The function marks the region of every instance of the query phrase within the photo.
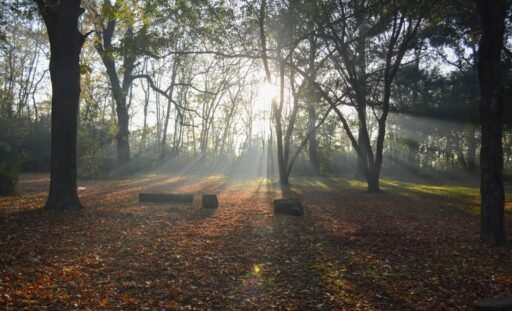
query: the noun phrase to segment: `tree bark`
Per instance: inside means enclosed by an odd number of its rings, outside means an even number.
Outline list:
[[[308,125],[308,134],[309,132],[308,149],[309,159],[312,166],[317,174],[320,170],[320,164],[318,154],[318,146],[316,124],[317,118],[317,114],[316,107],[318,100],[316,95],[317,93],[315,87],[308,82],[306,101],[307,99]],[[312,79],[316,79],[316,64],[317,38],[312,34],[309,39],[309,73]],[[313,28],[314,24],[312,21],[310,27]]]
[[[135,57],[128,51],[124,51],[123,58],[123,80],[121,81],[117,69],[115,60],[113,55],[114,51],[114,47],[112,43],[117,24],[117,20],[113,19],[108,19],[106,26],[100,23],[97,27],[96,32],[98,37],[95,46],[105,66],[112,89],[112,93],[116,104],[116,113],[118,121],[118,131],[116,135],[116,141],[117,161],[119,166],[125,165],[129,162],[131,157],[130,153],[129,136],[129,117],[127,103],[126,99],[133,79],[132,74],[135,65]],[[123,38],[129,40],[133,38],[133,28],[129,26]],[[113,8],[109,1],[105,1],[103,5],[112,10]]]
[[[280,184],[285,185],[289,185],[288,175],[286,171],[286,163],[284,163],[283,151],[282,120],[282,109],[284,97],[284,64],[280,54],[282,50],[278,49],[278,58],[280,62],[280,68],[279,72],[280,76],[280,100],[279,107],[276,99],[272,98],[272,113],[274,117],[276,134],[278,166]],[[258,21],[259,23],[260,38],[262,50],[262,59],[266,75],[267,84],[272,82],[271,73],[269,68],[266,43],[266,38],[264,28],[264,20],[266,13],[266,0],[262,0],[260,7],[260,12]],[[268,143],[269,148],[270,166],[267,168],[270,170],[270,174],[273,174],[273,161],[271,156],[272,138],[272,132],[271,130],[270,139]],[[266,175],[269,175],[268,171]]]
[[[277,108],[277,104],[275,100],[272,102],[275,125],[276,136],[277,150],[277,157],[279,176],[279,180],[281,185],[288,185],[289,181],[287,169],[287,164],[285,161],[283,141],[282,118],[281,109]],[[281,93],[281,99],[283,96],[282,91]]]
[[[366,26],[364,5],[364,1],[355,1],[355,11],[356,13],[355,20],[358,26],[358,38],[356,42],[355,50],[356,54],[355,63],[356,73],[357,79],[353,82],[353,86],[356,93],[357,106],[359,119],[359,124],[358,143],[361,147],[362,153],[358,154],[357,166],[355,176],[357,178],[363,178],[367,175],[368,165],[368,156],[371,148],[371,144],[370,140],[366,141],[367,136],[367,117],[366,112],[368,96],[367,79],[366,73],[367,69],[367,63],[366,59],[367,55],[366,47],[367,43],[366,33],[367,31]],[[368,180],[368,190],[370,187],[370,183]]]
[[[146,147],[146,143],[148,131],[147,120],[149,103],[150,95],[150,86],[148,81],[147,84],[147,88],[144,87],[144,83],[141,83],[142,88],[144,93],[144,98],[143,119],[143,124],[140,143],[139,148],[139,154],[142,154],[143,151]]]
[[[359,126],[358,135],[358,143],[360,147],[361,145],[361,153],[357,155],[357,163],[355,175],[355,178],[365,178],[368,167],[367,163],[367,159],[366,156],[368,152],[365,148],[365,142],[363,139],[364,134],[363,132],[364,130],[362,126]]]
[[[171,84],[169,88],[169,96],[167,102],[167,106],[165,118],[164,123],[164,128],[163,130],[161,143],[160,150],[160,158],[163,159],[166,157],[167,153],[167,134],[169,121],[170,117],[171,107],[174,90],[178,67],[178,61],[174,60],[171,79]]]
[[[478,112],[478,99],[480,95],[478,92],[478,57],[475,45],[472,46],[473,54],[473,73],[471,81],[472,86],[470,90],[470,99],[471,103],[470,110],[470,120],[469,125],[467,130],[468,148],[468,153],[467,157],[468,169],[471,172],[477,172],[477,146],[478,142],[477,135],[478,134],[477,129],[478,121],[479,117]]]
[[[50,185],[48,199],[44,208],[58,210],[83,208],[77,194],[77,171],[76,152],[80,87],[80,67],[79,62],[81,50],[86,37],[79,32],[78,25],[79,17],[82,12],[79,0],[72,0],[62,1],[55,5],[46,1],[40,0],[36,2],[47,28],[50,44],[50,68],[52,88],[52,121]]]
[[[379,183],[380,179],[380,168],[376,169],[375,167],[374,169],[370,169],[367,174],[367,191],[370,193],[375,193],[380,192],[380,187]]]
[[[481,178],[481,230],[480,237],[483,242],[495,245],[505,241],[504,208],[503,161],[502,134],[503,122],[503,76],[501,58],[501,53],[503,45],[504,29],[504,20],[506,15],[507,5],[505,0],[476,0],[477,7],[481,18],[482,30],[478,54],[479,58],[478,68],[481,98],[480,107],[481,129],[481,151],[480,156]]]
[[[119,96],[115,96],[116,100],[116,110],[118,122],[118,133],[116,134],[116,138],[117,146],[116,144],[117,157],[118,165],[123,165],[129,162],[131,157],[130,153],[129,136],[129,117],[128,110],[126,104],[126,98],[124,94]]]
[[[318,154],[318,144],[316,130],[316,124],[317,116],[316,111],[315,102],[310,102],[307,109],[308,113],[308,129],[309,137],[308,150],[310,162],[312,166],[316,173],[318,173],[320,169],[320,166]]]

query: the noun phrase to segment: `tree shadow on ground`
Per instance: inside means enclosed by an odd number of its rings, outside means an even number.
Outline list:
[[[101,305],[106,308],[197,309],[265,309],[322,310],[350,308],[371,309],[446,309],[470,306],[477,297],[511,293],[511,268],[507,263],[512,254],[510,247],[490,249],[478,243],[478,219],[468,214],[449,213],[444,201],[435,196],[428,200],[389,192],[377,195],[367,194],[363,190],[349,186],[342,188],[320,177],[296,183],[285,192],[269,179],[246,181],[239,179],[219,183],[219,179],[203,180],[202,186],[222,189],[219,209],[213,210],[203,209],[196,205],[150,205],[138,204],[133,186],[141,183],[148,187],[154,185],[149,181],[128,181],[108,195],[103,192],[90,192],[90,205],[83,210],[63,213],[26,208],[16,212],[2,212],[0,218],[0,241],[3,252],[0,258],[0,282],[12,301],[1,297],[0,304],[16,308],[29,308],[33,300],[49,308],[72,308],[75,303],[81,308]],[[289,192],[303,200],[306,212],[304,217],[273,215],[272,200]],[[190,191],[198,187],[198,178],[185,179],[158,179],[154,181],[160,186]]]
[[[329,258],[337,258],[339,267],[331,270],[331,274],[341,271],[351,271],[348,275],[335,281],[342,288],[364,288],[376,306],[392,306],[388,303],[394,300],[393,308],[403,305],[407,308],[426,309],[432,304],[445,308],[471,308],[473,301],[481,297],[491,297],[498,294],[511,295],[510,286],[511,269],[502,259],[512,254],[510,247],[505,246],[498,249],[489,249],[478,241],[478,218],[468,213],[453,212],[449,197],[430,196],[414,197],[388,191],[382,194],[365,194],[354,189],[335,191],[335,186],[326,181],[321,190],[306,184],[300,184],[297,190],[303,197],[311,218],[315,218],[317,224],[323,224],[325,241],[350,241],[339,245],[340,254],[331,254]],[[456,291],[461,286],[468,286],[469,290],[463,293]],[[344,286],[344,279],[350,280],[350,286]],[[482,283],[486,288],[485,292],[480,290]],[[512,222],[508,221],[508,228],[512,227]],[[349,270],[347,264],[352,265]]]

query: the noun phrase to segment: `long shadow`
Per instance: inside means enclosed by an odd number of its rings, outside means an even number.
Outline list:
[[[444,213],[442,209],[434,209],[432,203],[388,192],[381,195],[368,195],[357,189],[336,187],[327,181],[304,180],[288,190],[304,200],[307,210],[305,217],[273,216],[271,206],[272,199],[283,191],[267,179],[261,179],[241,194],[231,193],[232,179],[220,185],[225,194],[218,210],[208,210],[195,206],[141,205],[133,204],[133,193],[120,190],[126,200],[125,208],[119,208],[115,196],[100,204],[80,211],[59,213],[38,209],[0,216],[0,242],[3,249],[10,250],[0,257],[0,272],[0,276],[46,288],[43,280],[52,272],[52,283],[69,290],[67,304],[106,298],[113,307],[117,305],[125,309],[148,308],[181,309],[189,305],[214,309],[277,309],[320,310],[356,308],[358,303],[364,303],[366,308],[393,309],[431,309],[436,303],[452,299],[444,289],[465,284],[470,288],[481,288],[483,278],[486,285],[480,295],[507,294],[507,279],[512,273],[507,258],[512,257],[511,248],[501,248],[490,258],[488,249],[476,243],[478,222],[476,218]],[[470,292],[446,304],[447,308],[458,308],[457,304],[473,299]],[[496,267],[485,276],[479,267]],[[171,185],[194,183],[193,179],[177,181]],[[62,301],[49,300],[48,305],[57,308]],[[30,241],[31,246],[17,244],[17,240]],[[427,295],[409,294],[420,290]],[[17,292],[9,287],[8,294]]]
[[[316,200],[323,197],[332,197],[330,216],[326,218],[325,213],[326,202],[320,201],[316,204],[310,204],[312,217],[323,215],[317,222],[324,222],[329,218],[344,222],[346,226],[355,227],[347,233],[334,235],[329,230],[322,233],[331,252],[330,258],[346,258],[338,269],[331,269],[331,276],[342,271],[350,271],[347,275],[333,283],[333,287],[339,287],[341,291],[356,287],[372,289],[373,296],[364,298],[378,306],[389,305],[393,301],[393,308],[428,308],[428,302],[420,300],[429,298],[427,294],[419,300],[409,293],[414,283],[425,287],[424,291],[431,295],[432,303],[450,300],[449,308],[461,308],[463,302],[478,298],[475,292],[466,294],[465,298],[457,300],[451,299],[444,288],[450,288],[454,282],[462,284],[469,275],[480,275],[490,281],[489,276],[481,275],[477,268],[487,264],[468,265],[466,260],[475,256],[475,250],[482,255],[479,260],[484,260],[486,250],[478,242],[477,219],[467,214],[458,213],[454,214],[449,211],[450,207],[439,207],[435,201],[430,202],[398,193],[387,193],[376,195],[356,195],[351,191],[338,191],[324,190],[319,196],[314,189],[301,189],[305,196],[316,195]],[[491,265],[501,271],[501,277],[506,279],[505,275],[510,275],[511,269],[499,261],[511,253],[511,249],[503,248]],[[503,280],[496,289],[477,294],[489,297],[498,294],[511,294]],[[478,288],[478,277],[470,279],[471,288]],[[404,277],[382,277],[386,274]]]

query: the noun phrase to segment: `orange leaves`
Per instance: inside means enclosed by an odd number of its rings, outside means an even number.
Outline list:
[[[446,309],[469,307],[479,296],[512,295],[512,273],[508,264],[512,254],[510,247],[488,248],[478,243],[478,219],[473,216],[453,211],[446,207],[457,203],[439,195],[421,199],[390,193],[371,195],[349,188],[337,190],[323,178],[292,190],[300,194],[308,213],[301,219],[272,215],[272,199],[280,197],[280,191],[268,181],[260,182],[214,178],[153,176],[114,181],[86,181],[80,194],[87,208],[76,213],[58,213],[31,209],[35,202],[43,202],[44,183],[22,185],[23,197],[3,199],[0,211],[0,307],[11,309],[35,308],[64,309],[102,309],[235,310],[287,310]],[[155,187],[161,190],[191,192],[203,189],[219,194],[220,208],[215,211],[204,210],[200,206],[138,204],[137,193]],[[14,199],[21,203],[17,206],[10,204]]]

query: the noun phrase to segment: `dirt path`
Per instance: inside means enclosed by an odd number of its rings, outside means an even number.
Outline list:
[[[265,179],[243,180],[214,176],[206,178],[149,175],[127,180],[80,182],[80,197],[87,208],[77,212],[60,213],[41,210],[48,183],[46,176],[32,175],[23,177],[21,188],[23,196],[0,199],[0,306],[9,308],[94,309],[242,310],[341,310],[345,308],[394,310],[401,309],[437,309],[470,308],[475,298],[512,294],[512,247],[488,248],[478,243],[478,218],[457,208],[462,204],[475,204],[454,198],[425,194],[410,196],[394,190],[374,195],[367,194],[359,189],[341,185],[339,181],[321,178],[297,180],[291,191],[304,201],[306,216],[299,218],[273,215],[271,202],[283,194],[276,185]],[[216,211],[201,209],[199,203],[170,205],[138,204],[137,194],[145,190],[172,192],[219,193],[220,207]]]

